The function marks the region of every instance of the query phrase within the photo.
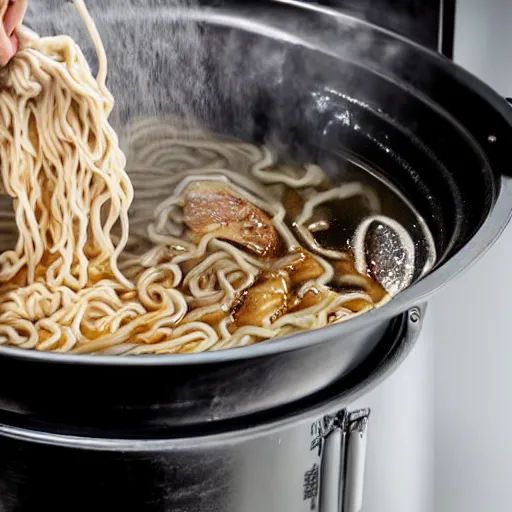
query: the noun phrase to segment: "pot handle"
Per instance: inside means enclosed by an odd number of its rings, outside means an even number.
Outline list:
[[[347,427],[347,440],[343,496],[343,506],[341,512],[359,512],[362,510],[363,498],[364,478],[366,458],[367,436],[367,429],[369,417],[369,409],[349,414],[349,419]]]
[[[362,409],[349,413],[345,410],[330,418],[329,426],[324,433],[321,468],[319,512],[361,512],[362,508],[367,438],[367,429],[370,413],[370,409]]]

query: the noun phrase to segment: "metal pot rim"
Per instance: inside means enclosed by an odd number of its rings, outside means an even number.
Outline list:
[[[0,435],[26,441],[65,447],[104,451],[115,451],[140,452],[169,450],[206,443],[210,445],[222,445],[228,442],[245,442],[250,439],[273,434],[278,435],[292,425],[316,422],[327,414],[335,414],[341,408],[350,404],[377,386],[393,372],[409,354],[415,344],[421,330],[427,308],[427,304],[422,304],[419,309],[422,313],[417,317],[415,309],[404,312],[404,330],[398,342],[394,342],[390,352],[381,360],[371,367],[366,377],[355,386],[347,389],[338,386],[321,393],[317,399],[305,405],[300,406],[247,426],[242,423],[219,431],[201,432],[196,435],[171,434],[167,437],[150,438],[96,437],[65,433],[57,433],[37,428],[19,426],[0,422]]]
[[[292,351],[324,342],[329,338],[342,337],[363,327],[390,319],[419,304],[423,303],[434,293],[454,277],[468,268],[480,258],[493,244],[505,228],[512,214],[512,179],[502,176],[497,185],[497,194],[495,202],[487,218],[474,235],[461,250],[444,263],[421,280],[413,284],[384,306],[342,323],[259,343],[251,346],[220,351],[189,354],[142,355],[133,357],[121,357],[113,355],[80,355],[50,352],[41,352],[9,346],[0,346],[0,357],[21,359],[29,361],[90,366],[100,365],[137,367],[144,366],[184,366],[200,364],[213,364],[257,358]],[[456,73],[458,79],[464,81],[465,85],[475,90],[512,126],[512,109],[505,100],[489,87],[471,74],[436,53],[402,36],[395,34],[388,30],[333,9],[290,0],[274,0],[275,2],[315,12],[332,17],[342,18],[360,26],[364,26],[399,39],[435,60],[443,70],[452,76]],[[204,15],[205,19],[212,15],[212,11],[205,10]],[[494,140],[495,144],[504,142]]]

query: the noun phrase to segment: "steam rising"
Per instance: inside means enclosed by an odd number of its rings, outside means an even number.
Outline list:
[[[252,116],[246,115],[269,95],[289,86],[291,73],[298,77],[312,77],[319,72],[318,63],[310,58],[298,62],[296,52],[290,53],[290,48],[299,45],[333,55],[345,55],[349,60],[383,62],[397,59],[398,46],[393,44],[376,45],[370,31],[362,29],[345,17],[341,20],[317,16],[314,11],[294,8],[278,2],[261,2],[261,9],[254,6],[245,7],[241,1],[235,11],[227,7],[213,10],[204,2],[189,0],[136,0],[118,1],[89,0],[87,4],[103,39],[110,64],[109,87],[116,99],[117,107],[111,120],[117,130],[133,117],[161,115],[179,116],[195,124],[217,124],[212,128],[226,130],[226,125],[240,138],[251,137],[255,128]],[[26,23],[41,34],[67,33],[78,42],[95,71],[95,52],[71,3],[61,0],[31,0]],[[276,117],[288,115],[286,106],[273,103],[273,108],[277,108]],[[229,97],[232,111],[227,112],[222,100]],[[268,37],[255,37],[250,34],[260,33]],[[208,18],[208,26],[200,23]],[[191,17],[199,22],[189,22]]]

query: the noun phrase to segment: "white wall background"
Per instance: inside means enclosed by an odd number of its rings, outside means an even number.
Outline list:
[[[457,0],[454,60],[496,89],[500,93],[506,96],[512,96],[512,0]]]
[[[432,302],[430,312],[434,326],[435,348],[435,512],[510,512],[512,507],[512,270],[509,264],[512,252],[512,225],[483,259]],[[482,79],[504,96],[512,96],[512,0],[457,0],[455,51],[455,61]]]

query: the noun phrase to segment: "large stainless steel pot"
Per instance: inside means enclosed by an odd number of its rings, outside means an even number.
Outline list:
[[[152,3],[133,0],[129,2],[88,2],[101,32],[111,64],[110,86],[119,103],[112,122],[120,131],[127,120],[143,114],[173,114],[193,120],[216,131],[258,142],[269,141],[299,160],[320,160],[325,152],[345,148],[365,159],[412,201],[427,222],[435,238],[439,260],[434,270],[384,307],[347,322],[242,349],[196,355],[169,355],[125,358],[50,354],[0,347],[0,411],[14,422],[51,424],[65,431],[95,431],[132,435],[215,424],[216,429],[243,417],[247,420],[285,406],[299,407],[333,384],[347,383],[387,337],[394,336],[403,312],[422,305],[441,286],[471,264],[495,240],[507,222],[511,211],[510,144],[512,137],[512,113],[507,103],[481,82],[443,58],[400,37],[359,20],[313,5],[289,1],[219,2],[180,9],[169,7],[151,8]],[[71,6],[48,12],[46,0],[32,0],[28,23],[41,32],[68,32],[79,40],[92,60],[92,49]]]

